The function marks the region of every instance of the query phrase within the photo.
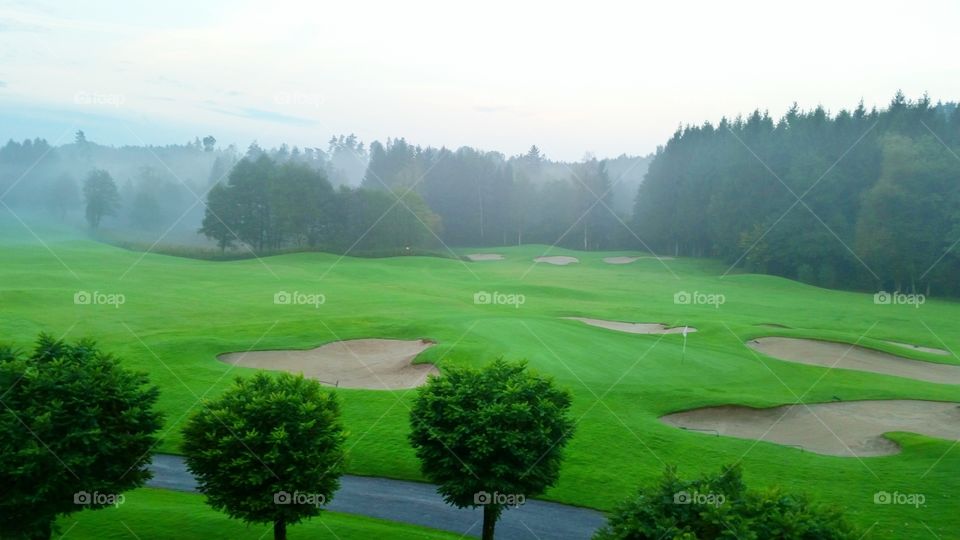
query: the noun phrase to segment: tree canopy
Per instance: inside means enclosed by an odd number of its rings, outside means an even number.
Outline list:
[[[146,375],[124,369],[116,358],[97,349],[92,341],[84,340],[71,344],[41,334],[33,354],[25,355],[9,347],[0,347],[0,385],[4,390],[0,416],[0,538],[50,539],[55,518],[88,508],[98,509],[123,503],[123,492],[143,485],[152,475],[147,468],[162,418],[154,409],[159,393],[157,388],[149,385]]]
[[[196,477],[208,504],[213,508],[248,523],[273,523],[275,540],[286,539],[286,527],[318,515],[337,490],[344,467],[345,452],[343,446],[345,435],[341,422],[339,401],[334,393],[323,389],[317,381],[285,373],[276,376],[260,373],[247,379],[240,378],[218,399],[204,402],[202,410],[193,415],[185,426],[183,447],[188,468]]]
[[[552,380],[528,371],[525,363],[511,363],[500,359],[483,368],[455,367],[446,369],[442,377],[433,377],[420,389],[411,411],[411,442],[421,463],[422,472],[432,482],[438,484],[438,491],[447,503],[459,507],[484,507],[483,539],[492,540],[496,522],[504,508],[541,494],[557,480],[565,446],[573,434],[574,423],[570,417],[571,394],[555,386]]]

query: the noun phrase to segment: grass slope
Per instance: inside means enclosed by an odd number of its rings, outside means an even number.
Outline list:
[[[947,538],[960,528],[955,489],[960,466],[960,451],[950,442],[906,434],[891,435],[904,447],[901,455],[863,459],[828,457],[770,444],[682,431],[660,423],[659,415],[707,405],[737,404],[761,407],[795,402],[895,398],[959,400],[958,388],[873,374],[797,365],[755,355],[742,342],[764,335],[800,336],[853,342],[926,361],[958,363],[958,359],[910,351],[883,343],[883,339],[960,350],[960,305],[932,299],[919,308],[874,304],[871,295],[820,289],[772,276],[724,274],[727,267],[711,260],[639,260],[629,265],[607,265],[601,258],[625,253],[584,253],[552,248],[548,254],[577,256],[581,263],[563,267],[531,263],[547,246],[476,250],[504,254],[507,260],[475,263],[427,257],[359,259],[316,253],[294,254],[255,260],[210,262],[131,252],[69,236],[40,233],[47,245],[36,243],[22,230],[0,232],[0,326],[6,339],[26,348],[41,329],[70,338],[92,336],[132,367],[147,371],[161,390],[167,426],[159,450],[178,453],[183,419],[201,406],[199,398],[217,396],[234,377],[253,372],[216,361],[216,353],[253,349],[308,348],[335,340],[366,337],[428,338],[439,342],[419,358],[439,365],[482,364],[496,357],[522,358],[573,391],[578,422],[559,484],[546,495],[548,499],[605,509],[660,475],[666,462],[680,465],[682,475],[692,475],[740,461],[752,486],[780,485],[844,507],[870,538],[927,538],[931,532]],[[414,393],[340,389],[349,439],[351,473],[420,480],[419,466],[406,440],[409,405]],[[684,349],[682,336],[629,335],[562,319],[566,315],[695,326]],[[272,295],[281,291],[325,294],[327,303],[319,306],[274,305]],[[925,494],[925,507],[873,504],[876,491]],[[473,294],[483,291],[526,295],[523,306],[474,305]],[[73,304],[75,291],[125,294],[122,306]],[[723,294],[727,302],[720,306],[674,304],[675,292]],[[765,323],[785,324],[789,329],[758,326]]]

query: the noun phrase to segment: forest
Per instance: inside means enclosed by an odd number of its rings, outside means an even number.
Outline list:
[[[912,102],[898,92],[885,110],[866,110],[863,105],[831,115],[821,108],[801,112],[795,105],[779,121],[757,111],[747,117],[682,128],[657,152],[636,198],[633,222],[636,232],[652,250],[679,256],[718,257],[746,271],[779,275],[824,287],[904,291],[953,296],[960,294],[960,285],[954,277],[960,272],[960,256],[954,249],[960,236],[960,143],[960,115],[955,104],[932,104],[926,96]]]

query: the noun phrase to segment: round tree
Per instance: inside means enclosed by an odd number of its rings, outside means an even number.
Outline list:
[[[161,416],[153,409],[158,397],[158,389],[149,385],[146,375],[124,369],[114,357],[99,351],[91,341],[81,341],[71,345],[42,334],[32,355],[26,356],[8,347],[0,347],[0,513],[0,538],[46,539],[51,537],[55,518],[87,508],[97,509],[122,504],[124,491],[142,486],[149,477],[150,452],[156,442],[155,433],[161,426]]]
[[[562,460],[562,452],[573,432],[574,423],[569,416],[571,397],[569,393],[556,387],[551,379],[531,373],[524,363],[510,363],[500,359],[482,369],[463,367],[446,369],[442,377],[432,377],[419,391],[411,412],[411,441],[425,476],[438,485],[438,491],[447,503],[459,507],[483,507],[483,539],[488,540],[494,537],[495,524],[505,507],[521,504],[526,498],[540,495],[557,480]]]
[[[233,386],[218,399],[206,402],[203,409],[190,419],[184,429],[184,451],[188,468],[196,477],[209,505],[247,523],[274,523],[274,539],[285,540],[287,526],[318,515],[337,489],[343,469],[345,435],[341,424],[339,404],[335,394],[322,388],[318,382],[289,374],[271,376],[262,373],[247,379],[238,378]]]

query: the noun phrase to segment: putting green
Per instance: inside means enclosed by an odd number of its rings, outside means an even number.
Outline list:
[[[546,495],[550,499],[605,509],[659,477],[666,463],[678,464],[684,476],[717,469],[721,464],[741,462],[751,486],[781,485],[845,507],[852,519],[877,538],[951,537],[960,527],[955,501],[956,479],[960,473],[960,450],[950,442],[902,432],[888,435],[903,449],[898,455],[854,459],[818,455],[771,443],[685,432],[660,422],[660,415],[718,404],[769,407],[789,403],[892,399],[954,401],[960,399],[956,386],[774,360],[751,351],[743,342],[772,334],[861,344],[902,356],[955,365],[958,358],[905,349],[887,342],[929,344],[945,350],[960,350],[960,305],[930,298],[922,307],[875,305],[870,294],[823,290],[772,276],[724,274],[728,267],[713,260],[641,258],[628,265],[608,265],[603,258],[644,255],[625,252],[590,253],[551,249],[550,255],[576,257],[580,263],[564,267],[533,263],[548,247],[495,248],[505,259],[492,263],[421,257],[362,259],[310,253],[228,262],[212,262],[125,251],[57,231],[35,229],[44,246],[14,221],[0,230],[0,323],[5,339],[26,348],[42,329],[71,339],[89,335],[131,367],[146,370],[161,389],[167,429],[158,450],[178,453],[183,419],[199,407],[198,398],[219,395],[235,376],[248,376],[255,370],[221,363],[216,356],[226,351],[310,349],[335,341],[366,338],[428,340],[438,343],[416,358],[440,366],[485,363],[498,356],[528,360],[534,369],[549,374],[573,392],[577,432],[570,444],[559,484]],[[415,390],[380,391],[339,388],[349,429],[350,472],[420,480],[419,465],[407,441],[409,406]],[[689,325],[698,329],[684,340],[682,335],[637,335],[596,328],[563,317],[581,317],[615,321],[657,321],[672,327]],[[874,504],[876,492],[925,493],[925,507]],[[758,327],[771,323],[790,328]]]

